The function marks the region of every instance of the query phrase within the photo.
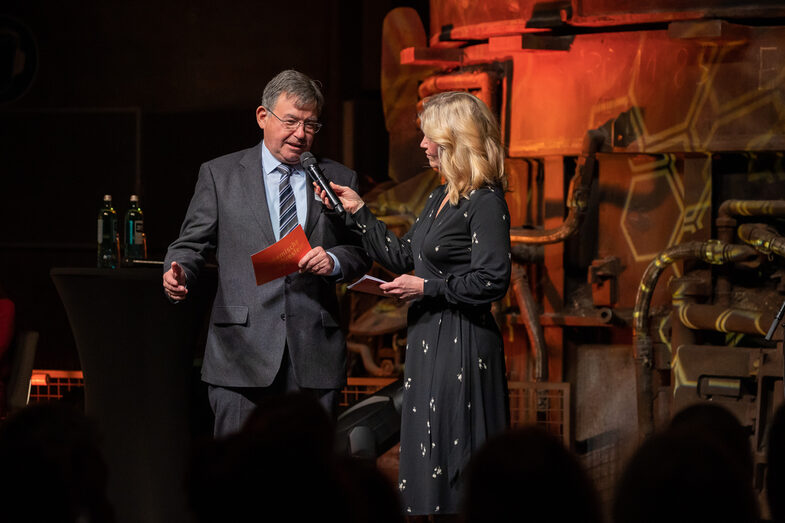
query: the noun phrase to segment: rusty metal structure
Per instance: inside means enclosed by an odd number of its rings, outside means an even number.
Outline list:
[[[663,0],[634,4],[612,0],[576,0],[541,2],[534,0],[431,0],[428,31],[414,10],[402,7],[389,13],[383,27],[382,94],[390,142],[389,176],[397,185],[372,197],[376,212],[403,226],[419,209],[417,199],[439,181],[433,172],[423,171],[416,153],[420,135],[415,123],[418,103],[431,93],[466,89],[481,98],[498,115],[505,141],[515,269],[509,295],[495,310],[505,336],[510,381],[568,384],[572,401],[570,442],[587,453],[603,445],[634,446],[678,410],[694,402],[713,401],[728,406],[751,431],[757,462],[762,462],[766,419],[783,399],[783,328],[774,328],[772,340],[765,338],[785,297],[785,24],[785,8],[773,1]],[[385,333],[403,325],[404,316],[395,311]],[[364,334],[373,334],[368,316],[364,317]]]

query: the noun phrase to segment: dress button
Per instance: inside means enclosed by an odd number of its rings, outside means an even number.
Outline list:
[[[280,316],[282,320],[285,320],[286,318],[285,312],[284,314],[283,312]]]

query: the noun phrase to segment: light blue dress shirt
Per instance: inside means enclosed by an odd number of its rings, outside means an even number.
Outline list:
[[[266,192],[266,196],[270,218],[276,239],[280,241],[280,212],[279,189],[281,173],[277,168],[282,163],[274,157],[262,141],[261,163]],[[298,164],[289,166],[294,169],[290,177],[290,182],[295,198],[298,222],[304,228],[306,222],[308,209],[306,184],[310,182],[302,166]],[[334,268],[330,276],[335,276],[341,274],[339,261],[332,253],[327,252],[334,262]]]

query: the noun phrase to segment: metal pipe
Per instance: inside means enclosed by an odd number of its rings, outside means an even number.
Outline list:
[[[513,268],[511,282],[520,312],[519,322],[525,326],[535,363],[535,381],[547,381],[548,375],[548,359],[546,345],[537,307],[530,288],[525,270],[517,264],[513,264]]]
[[[727,244],[714,240],[710,240],[703,242],[689,242],[671,247],[660,253],[647,267],[643,274],[637,294],[633,315],[633,342],[634,356],[638,364],[636,368],[636,377],[638,381],[638,420],[640,432],[645,436],[651,435],[654,427],[653,410],[652,371],[653,365],[653,342],[648,333],[649,327],[649,312],[651,297],[662,272],[675,261],[692,258],[698,259],[715,265],[744,260],[757,256],[756,250],[748,246]]]
[[[726,218],[736,216],[762,216],[785,217],[785,200],[726,200],[720,206],[718,210],[718,218]]]
[[[541,325],[548,325],[573,326],[581,327],[594,326],[592,327],[605,326],[611,327],[614,316],[613,310],[608,307],[603,307],[586,311],[580,311],[576,314],[554,313],[546,313],[541,316]]]
[[[591,186],[597,172],[596,165],[596,154],[607,139],[606,132],[601,129],[594,129],[587,132],[583,142],[582,151],[576,166],[576,173],[570,182],[566,205],[569,210],[567,216],[558,228],[547,230],[526,229],[518,227],[510,229],[511,243],[538,244],[547,244],[560,242],[574,234],[578,229],[586,214],[589,202]]]
[[[360,354],[364,367],[372,376],[388,376],[392,375],[392,368],[384,368],[376,364],[373,357],[371,348],[369,345],[353,341],[346,341],[347,347],[351,352]]]
[[[773,314],[747,310],[728,308],[716,305],[696,304],[684,304],[675,308],[675,312],[680,322],[687,327],[694,330],[712,330],[720,332],[732,332],[764,336],[774,317]]]
[[[529,264],[544,263],[544,247],[539,245],[528,245],[519,243],[511,246],[511,258],[513,262],[524,265]]]
[[[725,243],[730,243],[734,240],[733,233],[737,224],[735,216],[785,216],[785,200],[726,200],[719,206],[715,222],[718,240]],[[726,307],[730,305],[731,286],[729,269],[721,268],[717,273],[715,288],[715,303]]]
[[[649,264],[644,272],[636,297],[636,301],[633,313],[633,333],[635,337],[648,336],[648,315],[651,297],[659,277],[664,270],[675,261],[693,258],[716,265],[739,261],[743,261],[757,256],[756,251],[750,247],[743,245],[726,244],[715,240],[709,240],[702,242],[689,242],[671,247],[662,252]]]
[[[731,278],[729,266],[723,266],[717,269],[714,290],[714,300],[715,304],[726,307],[730,306],[731,298]],[[734,233],[737,223],[736,219],[727,215],[727,206],[721,213],[719,212],[715,221],[716,229],[716,240],[726,243],[732,243],[734,240]]]
[[[672,308],[669,315],[670,331],[669,338],[666,330],[660,329],[659,336],[662,342],[669,346],[670,351],[671,367],[680,346],[693,345],[696,341],[696,332],[688,328],[679,320],[677,311],[680,307],[690,303],[695,303],[696,298],[704,298],[710,295],[710,288],[711,284],[701,277],[684,276],[680,278],[675,278],[670,281],[668,286],[672,297]]]
[[[764,224],[744,224],[738,227],[738,235],[741,240],[751,245],[758,251],[764,254],[775,254],[781,257],[785,257],[785,237],[781,236],[776,230]]]
[[[497,79],[487,72],[467,72],[463,73],[437,76],[432,76],[424,80],[420,85],[418,89],[418,94],[420,98],[417,108],[418,112],[422,110],[422,99],[434,94],[446,91],[459,90],[470,91],[468,90],[479,91],[473,93],[480,99],[490,108],[494,107],[493,91],[492,87]]]

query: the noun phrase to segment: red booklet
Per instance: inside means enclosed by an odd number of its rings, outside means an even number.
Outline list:
[[[385,296],[384,292],[378,287],[383,283],[388,283],[385,281],[367,274],[352,284],[347,286],[347,289],[376,295]]]
[[[251,257],[257,285],[261,285],[299,270],[298,261],[312,249],[300,224],[299,225],[278,242],[269,247],[252,255]]]

